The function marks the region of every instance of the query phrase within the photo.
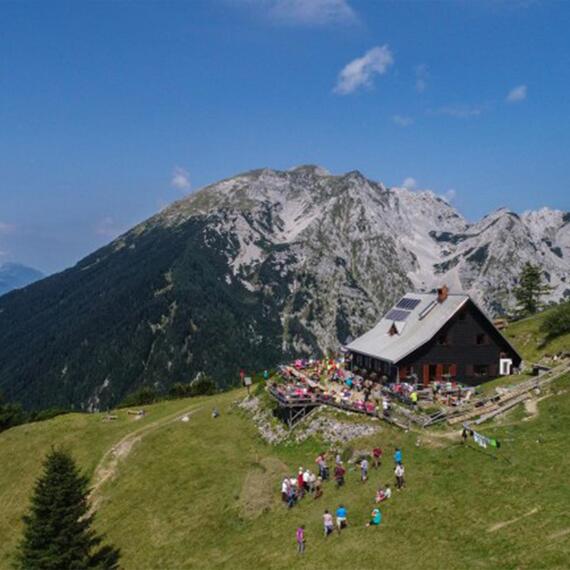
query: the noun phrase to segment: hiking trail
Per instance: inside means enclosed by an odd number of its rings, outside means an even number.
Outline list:
[[[195,405],[191,407],[171,414],[148,424],[131,432],[122,438],[109,449],[104,454],[95,469],[92,478],[93,482],[89,496],[89,500],[91,504],[90,512],[95,511],[101,502],[102,498],[99,492],[102,486],[108,481],[116,476],[120,462],[125,460],[132,450],[136,443],[142,440],[146,435],[174,422],[181,420],[183,416],[190,416],[201,408]]]
[[[494,532],[519,521],[527,517],[535,515],[539,510],[538,506],[530,511],[520,516],[510,520],[497,523],[491,526],[487,530],[487,532]]]

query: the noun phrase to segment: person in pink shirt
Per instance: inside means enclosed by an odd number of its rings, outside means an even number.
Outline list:
[[[306,526],[302,525],[297,528],[296,535],[297,547],[297,551],[299,554],[303,554],[305,550],[305,530],[304,532],[305,527]]]

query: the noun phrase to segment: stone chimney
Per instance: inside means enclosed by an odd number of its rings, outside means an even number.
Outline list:
[[[447,285],[443,285],[443,286],[437,289],[437,299],[439,303],[443,303],[447,298],[449,293],[449,290]]]

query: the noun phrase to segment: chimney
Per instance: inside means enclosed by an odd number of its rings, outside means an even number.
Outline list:
[[[447,299],[449,291],[447,285],[443,285],[443,286],[437,289],[437,299],[439,303],[442,303]]]

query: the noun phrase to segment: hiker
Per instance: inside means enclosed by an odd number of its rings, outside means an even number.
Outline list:
[[[297,478],[297,491],[299,498],[303,498],[304,494],[304,475],[303,468],[299,467]]]
[[[297,494],[294,486],[291,484],[289,487],[287,501],[287,505],[288,509],[291,509],[296,504],[297,500]]]
[[[394,459],[395,463],[398,464],[402,463],[403,457],[402,452],[400,448],[395,448]]]
[[[328,467],[326,463],[326,457],[325,452],[321,452],[318,457],[317,456],[316,462],[319,468],[319,475],[323,480],[327,480],[328,478]]]
[[[413,406],[416,407],[417,405],[418,399],[418,395],[416,391],[415,390],[411,392],[410,398]]]
[[[367,481],[368,475],[369,461],[365,458],[363,459],[362,459],[360,464],[361,470],[361,479],[364,484]]]
[[[314,499],[318,499],[319,498],[323,495],[322,484],[322,479],[320,476],[316,479],[314,487],[315,492],[314,495]]]
[[[390,405],[389,401],[387,397],[383,397],[382,400],[382,404],[383,414],[386,418],[387,417],[390,415]]]
[[[289,492],[291,485],[290,481],[288,477],[284,477],[281,488],[281,493],[283,502],[287,504],[288,502],[289,496]]]
[[[468,439],[469,433],[469,431],[464,427],[461,434],[462,442],[462,444],[466,444]]]
[[[296,535],[297,547],[297,551],[299,554],[303,554],[305,550],[305,527],[306,526],[302,525],[297,528]]]
[[[266,382],[269,378],[269,373],[267,369],[265,369],[263,373],[263,377]]]
[[[325,510],[323,517],[324,532],[324,536],[327,537],[331,534],[332,534],[334,530],[334,526],[333,517],[328,510]]]
[[[381,522],[382,518],[381,512],[379,508],[374,508],[371,514],[371,519],[366,525],[366,527],[375,526],[379,526]]]
[[[335,468],[334,475],[337,488],[339,488],[344,485],[345,481],[345,479],[344,479],[346,471],[341,462],[341,463],[337,464]]]
[[[303,488],[305,492],[311,492],[311,484],[310,486],[311,475],[310,471],[306,468],[303,472]]]
[[[373,464],[374,468],[377,469],[381,464],[381,458],[383,453],[381,448],[380,447],[376,447],[372,450]]]
[[[400,490],[402,489],[405,483],[404,476],[405,472],[404,467],[401,463],[396,464],[395,472],[397,489]]]
[[[341,530],[347,526],[347,511],[345,507],[341,504],[338,508],[336,512],[336,516],[337,528],[339,535],[341,532]]]

